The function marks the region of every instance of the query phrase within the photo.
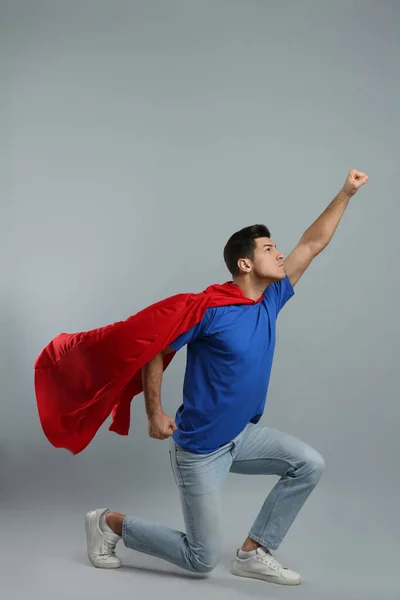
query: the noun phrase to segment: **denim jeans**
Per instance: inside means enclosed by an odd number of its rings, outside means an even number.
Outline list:
[[[263,426],[249,423],[235,439],[209,454],[195,454],[182,449],[170,438],[170,455],[173,474],[179,490],[185,525],[186,533],[174,530],[165,526],[130,516],[124,518],[122,532],[123,541],[128,548],[161,558],[190,571],[205,573],[213,570],[219,561],[221,553],[221,518],[223,511],[221,490],[229,472],[244,474],[262,475],[273,474],[281,476],[267,497],[248,533],[249,537],[271,550],[277,549],[309,495],[318,482],[324,470],[325,464],[321,455],[311,447],[288,434]]]

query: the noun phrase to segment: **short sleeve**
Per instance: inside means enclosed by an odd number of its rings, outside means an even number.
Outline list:
[[[267,304],[269,307],[274,306],[276,310],[276,316],[291,297],[295,295],[294,289],[292,285],[288,276],[286,275],[285,279],[275,282],[268,286],[264,293],[263,302]]]
[[[206,334],[207,327],[210,321],[211,315],[211,311],[212,310],[208,309],[200,322],[190,329],[179,336],[174,341],[169,344],[175,351],[179,351],[183,346],[198,339],[202,337]]]

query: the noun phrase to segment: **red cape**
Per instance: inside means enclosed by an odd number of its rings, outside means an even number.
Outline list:
[[[62,333],[52,340],[42,351],[35,362],[34,384],[40,421],[45,435],[53,446],[67,449],[75,455],[85,449],[106,419],[112,414],[112,423],[108,429],[122,435],[127,435],[130,427],[130,404],[133,397],[143,391],[141,368],[179,336],[200,322],[208,308],[236,304],[253,304],[262,300],[262,296],[256,301],[246,298],[239,287],[230,281],[222,285],[216,284],[197,294],[178,294],[153,304],[125,320],[93,330],[72,334]],[[168,366],[175,353],[164,355],[164,371]]]

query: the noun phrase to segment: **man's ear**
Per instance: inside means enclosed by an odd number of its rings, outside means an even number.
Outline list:
[[[244,258],[243,259],[239,259],[237,264],[240,271],[241,272],[243,273],[247,273],[251,271],[251,264],[249,260]]]

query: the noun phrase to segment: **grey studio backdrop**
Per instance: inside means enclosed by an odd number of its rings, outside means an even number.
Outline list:
[[[295,598],[400,599],[397,581],[399,550],[399,396],[398,391],[399,303],[399,106],[400,6],[398,2],[267,2],[250,0],[112,1],[1,1],[2,123],[1,150],[2,229],[1,344],[1,591],[18,598],[28,591],[54,597],[109,597],[111,593],[155,596],[230,598],[235,593],[244,598]],[[224,494],[224,554],[219,566],[205,581],[157,559],[118,548],[127,566],[117,573],[98,571],[87,565],[82,515],[91,508],[104,506],[183,529],[178,496],[170,469],[167,443],[149,439],[142,395],[133,400],[131,434],[122,438],[103,427],[86,451],[75,457],[48,444],[39,425],[33,389],[33,362],[40,351],[57,333],[87,330],[125,318],[157,300],[179,292],[200,291],[210,284],[230,279],[222,260],[223,244],[234,230],[253,223],[266,222],[278,247],[286,254],[339,190],[350,167],[366,171],[371,180],[352,201],[332,243],[304,275],[278,323],[278,341],[267,404],[262,423],[293,433],[322,452],[328,469],[287,536],[278,556],[304,574],[304,584],[295,590],[230,576],[230,561],[276,478],[230,475]],[[182,349],[164,375],[162,393],[164,410],[173,416],[181,401],[185,353]]]

